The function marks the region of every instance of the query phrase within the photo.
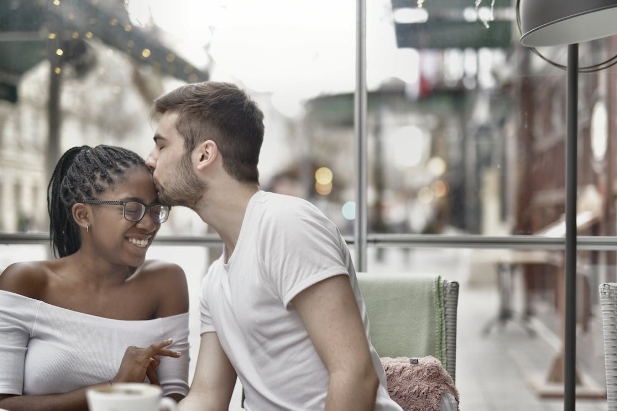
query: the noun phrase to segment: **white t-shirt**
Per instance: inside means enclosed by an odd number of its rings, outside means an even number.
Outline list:
[[[320,281],[341,274],[348,275],[362,318],[368,339],[368,319],[359,289],[349,251],[336,226],[309,202],[298,198],[260,191],[251,198],[247,208],[236,247],[227,264],[224,263],[224,256],[212,264],[202,284],[202,294],[200,304],[202,333],[216,332],[223,348],[237,373],[246,394],[245,407],[247,411],[265,411],[288,410],[308,411],[324,409],[329,381],[328,371],[318,355],[303,323],[291,300],[303,290]],[[376,411],[401,411],[400,407],[389,398],[384,371],[377,353],[371,346],[372,359],[381,383],[377,392]]]
[[[142,347],[170,338],[175,340],[168,348],[183,353],[180,358],[161,357],[161,361],[156,373],[166,395],[174,393],[186,395],[188,391],[189,343],[188,313],[150,320],[136,321],[115,320],[82,313],[52,305],[14,293],[0,290],[0,394],[32,395],[60,394],[108,381],[116,375],[127,347],[132,345]]]

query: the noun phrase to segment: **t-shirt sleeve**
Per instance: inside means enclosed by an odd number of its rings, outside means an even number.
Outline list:
[[[209,332],[216,332],[214,325],[211,315],[207,299],[207,293],[206,291],[209,278],[209,274],[212,270],[210,269],[204,278],[202,282],[201,288],[201,292],[199,298],[200,322],[200,335]]]
[[[157,370],[157,376],[163,389],[163,395],[167,395],[176,393],[186,396],[189,389],[188,381],[190,357],[189,352],[189,313],[162,318],[163,339],[172,338],[174,341],[167,348],[173,351],[177,351],[182,354],[180,358],[176,358],[161,356],[161,361]]]
[[[317,209],[308,202],[295,209],[280,210],[264,222],[261,252],[261,259],[264,263],[263,270],[275,288],[285,307],[288,307],[294,297],[307,288],[323,280],[338,275],[349,275],[345,262],[342,248],[346,246],[336,226]]]
[[[38,301],[29,299],[22,296],[4,291],[0,291],[0,365],[1,369],[0,376],[0,394],[19,395],[23,394],[25,357],[30,337],[36,318],[39,306]]]

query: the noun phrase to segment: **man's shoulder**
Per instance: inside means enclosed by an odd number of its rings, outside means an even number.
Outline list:
[[[202,280],[202,290],[205,290],[205,287],[209,286],[218,279],[225,270],[222,261],[220,257],[211,263],[208,268],[206,274]]]
[[[310,202],[302,198],[293,196],[268,192],[262,198],[262,204],[261,211],[263,216],[275,220],[300,218],[308,215],[323,216],[323,213],[315,206]]]

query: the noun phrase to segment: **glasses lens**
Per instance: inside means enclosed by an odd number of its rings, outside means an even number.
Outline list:
[[[152,219],[155,223],[163,223],[168,220],[169,212],[169,206],[156,205],[151,207],[151,211],[150,211]]]
[[[135,222],[140,221],[143,216],[145,212],[146,207],[142,204],[138,202],[126,202],[124,209],[124,215],[127,220]]]

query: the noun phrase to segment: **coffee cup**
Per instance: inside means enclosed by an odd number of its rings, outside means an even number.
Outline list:
[[[86,393],[89,411],[160,411],[165,410],[172,411],[176,411],[176,402],[170,398],[162,397],[162,389],[155,385],[139,383],[116,383],[116,384],[88,389]]]

